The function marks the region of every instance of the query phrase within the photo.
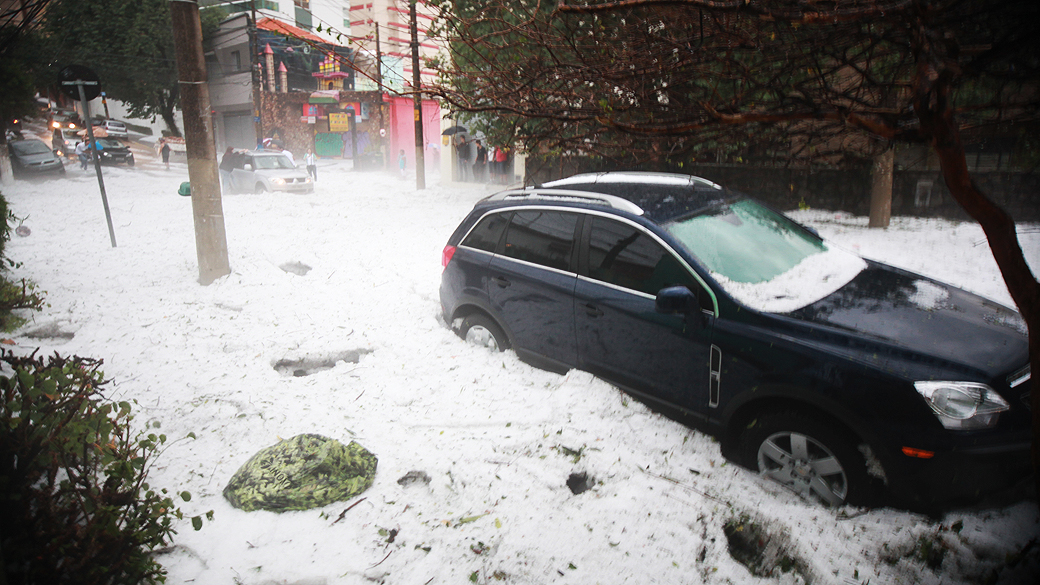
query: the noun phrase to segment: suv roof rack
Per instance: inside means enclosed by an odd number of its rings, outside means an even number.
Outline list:
[[[625,211],[640,216],[644,214],[644,210],[633,202],[617,196],[593,192],[562,189],[527,188],[522,190],[507,190],[489,196],[485,201],[530,201],[539,200],[561,202],[570,202],[599,205]]]
[[[675,173],[635,171],[609,171],[607,172],[597,172],[583,173],[545,183],[544,186],[555,188],[565,188],[570,184],[631,184],[681,186],[690,186],[723,190],[722,186],[709,180],[697,176]]]

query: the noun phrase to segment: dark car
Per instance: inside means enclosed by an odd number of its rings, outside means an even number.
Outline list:
[[[96,138],[97,149],[97,153],[102,164],[126,164],[131,167],[135,165],[134,155],[127,146],[117,140],[109,138]]]
[[[62,161],[41,140],[15,140],[9,143],[11,158],[12,169],[14,176],[23,177],[32,177],[50,174],[66,174]]]
[[[919,509],[972,500],[1030,477],[1030,377],[1024,321],[1013,310],[954,287],[837,249],[807,229],[755,200],[694,177],[667,174],[609,173],[573,177],[533,188],[501,192],[479,202],[444,247],[440,296],[444,318],[460,336],[501,349],[512,348],[524,360],[547,368],[582,368],[720,438],[724,455],[806,496],[834,505],[888,503]]]

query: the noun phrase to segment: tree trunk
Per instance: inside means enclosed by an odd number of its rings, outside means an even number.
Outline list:
[[[872,185],[868,228],[887,228],[890,223],[892,198],[894,158],[894,149],[890,148],[875,157],[872,170]]]
[[[176,122],[173,107],[164,107],[162,109],[161,116],[169,131],[171,136],[175,136],[180,137],[182,134]]]
[[[1023,254],[1012,217],[982,193],[972,179],[968,170],[964,149],[950,99],[956,67],[949,67],[943,56],[941,43],[932,43],[925,30],[919,38],[918,68],[915,81],[914,107],[921,124],[921,133],[930,139],[931,145],[939,158],[941,171],[951,194],[958,203],[982,227],[1008,290],[1026,323],[1029,340],[1029,359],[1031,371],[1040,369],[1040,287]],[[1032,428],[1032,461],[1034,472],[1040,476],[1040,391],[1036,390],[1034,382],[1030,379]],[[1035,486],[1040,499],[1040,480]]]
[[[9,146],[4,139],[0,144],[0,182],[4,185],[13,185],[14,183],[13,170],[10,157]]]

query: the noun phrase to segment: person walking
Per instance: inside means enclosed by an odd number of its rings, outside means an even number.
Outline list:
[[[457,180],[461,182],[467,181],[471,171],[470,165],[468,161],[468,142],[462,133],[456,133],[454,140],[454,146],[456,153],[457,170],[458,172]]]
[[[312,180],[316,182],[317,178],[316,161],[316,157],[312,150],[308,149],[305,156],[305,161],[306,169],[308,173],[312,178]]]
[[[473,171],[474,181],[479,182],[486,182],[487,160],[487,150],[482,144],[480,140],[476,140],[476,154],[475,161],[473,164]]]
[[[508,175],[507,170],[508,150],[503,147],[496,147],[495,154],[495,160],[498,176],[498,182],[502,184],[507,184]]]
[[[282,150],[282,154],[286,156],[289,160],[293,167],[296,167],[296,163],[294,157],[292,153],[288,148]]]
[[[222,157],[218,168],[224,192],[228,193],[232,192],[232,179],[233,181],[232,172],[234,165],[234,149],[229,146],[226,150]]]
[[[407,158],[406,157],[405,150],[401,149],[399,154],[398,161],[400,174],[402,178],[406,177]]]
[[[169,162],[171,150],[169,143],[164,140],[162,143],[161,154],[162,160],[167,170],[169,169]]]
[[[80,162],[81,170],[87,170],[88,157],[87,152],[87,145],[86,138],[85,138],[76,144],[75,151],[74,151]]]

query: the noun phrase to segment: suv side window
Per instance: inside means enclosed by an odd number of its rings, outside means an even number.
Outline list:
[[[631,225],[600,217],[593,217],[590,232],[588,270],[590,278],[654,296],[663,288],[671,286],[685,286],[698,296],[703,308],[707,301],[709,310],[711,305],[700,285],[673,254],[644,232]]]
[[[508,222],[508,214],[495,213],[484,217],[470,232],[460,245],[494,253],[500,240],[505,227]]]
[[[570,270],[571,260],[575,238],[575,232],[578,218],[577,214],[543,210],[515,211],[506,232],[505,241],[504,256],[566,271]]]

